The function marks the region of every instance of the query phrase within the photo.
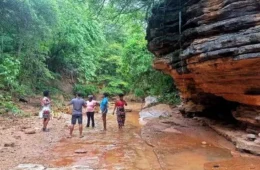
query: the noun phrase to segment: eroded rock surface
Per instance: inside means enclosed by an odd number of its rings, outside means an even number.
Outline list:
[[[141,110],[140,114],[139,112],[140,118],[139,120],[141,124],[145,124],[150,120],[154,118],[165,117],[167,117],[171,115],[173,111],[172,112],[172,108],[168,105],[164,104],[158,104],[158,105],[148,108]]]
[[[148,24],[147,32],[148,48],[156,57],[153,67],[170,75],[174,78],[176,85],[180,91],[183,102],[182,110],[185,112],[202,112],[214,108],[213,110],[223,109],[232,110],[236,119],[255,126],[260,126],[259,115],[260,117],[260,51],[260,0],[184,0],[178,1],[167,0],[154,8]]]

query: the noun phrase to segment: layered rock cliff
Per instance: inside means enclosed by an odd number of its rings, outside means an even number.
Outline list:
[[[183,102],[183,111],[188,112],[203,112],[209,110],[227,110],[231,111],[236,119],[256,126],[260,126],[260,0],[166,0],[154,8],[148,24],[147,33],[148,49],[157,57],[154,61],[154,68],[162,71],[170,75],[174,78],[176,85],[180,91]]]

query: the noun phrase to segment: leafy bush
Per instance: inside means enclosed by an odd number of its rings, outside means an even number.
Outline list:
[[[12,97],[10,95],[3,93],[1,94],[0,95],[0,114],[1,114],[9,112],[16,114],[22,113],[21,112],[12,100]]]
[[[87,95],[98,93],[98,88],[94,85],[86,84],[88,85],[76,84],[74,87],[73,92],[74,90],[74,94],[75,93],[79,92],[83,94],[83,96],[89,96]]]
[[[119,88],[115,87],[106,87],[101,90],[103,94],[105,92],[112,96],[115,96],[121,93],[124,93],[124,91]]]
[[[158,101],[162,103],[170,104],[171,105],[175,105],[180,104],[181,101],[179,95],[175,92],[171,93],[166,93],[158,98]]]
[[[141,98],[145,97],[145,91],[142,89],[138,88],[136,89],[135,89],[134,93],[136,97],[141,97]]]
[[[0,60],[0,88],[7,87],[12,89],[17,87],[18,85],[17,77],[19,73],[20,69],[20,62],[16,59],[10,55],[6,54],[1,57]]]

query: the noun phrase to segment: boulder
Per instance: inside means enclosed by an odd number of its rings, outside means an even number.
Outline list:
[[[152,96],[149,96],[145,98],[145,103],[144,108],[149,106],[158,102],[158,99],[157,98]]]
[[[247,138],[248,141],[254,141],[256,139],[256,135],[252,134],[247,134],[246,138]]]
[[[154,106],[144,109],[139,113],[140,117],[140,121],[143,125],[144,124],[148,121],[145,120],[156,118],[163,117],[167,117],[171,115],[172,114],[172,110],[170,106],[165,104],[159,104],[155,106]]]
[[[241,138],[238,138],[236,141],[236,148],[240,150],[243,150],[249,152],[253,154],[259,155],[260,153],[260,145],[256,143],[251,141],[247,141]]]
[[[151,17],[149,18],[146,38],[148,42],[148,49],[156,56],[153,64],[154,68],[172,76],[177,87],[179,89],[183,105],[182,111],[199,113],[209,111],[215,111],[222,112],[226,110],[229,113],[232,109],[234,117],[238,120],[254,126],[260,126],[260,71],[259,67],[260,63],[260,4],[259,0],[240,1],[234,0],[220,0],[216,1],[204,0],[185,0],[177,1],[165,0],[153,8]]]

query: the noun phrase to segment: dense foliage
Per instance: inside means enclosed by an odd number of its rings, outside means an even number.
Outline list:
[[[0,89],[2,94],[8,92],[9,94],[28,95],[36,93],[46,89],[59,89],[57,82],[66,83],[62,81],[66,77],[74,87],[74,91],[81,91],[86,94],[106,91],[112,94],[123,93],[134,93],[138,96],[142,97],[150,94],[155,95],[162,95],[176,90],[172,88],[172,79],[165,75],[152,69],[151,65],[153,58],[151,54],[147,51],[145,37],[146,19],[152,7],[158,1],[152,0],[1,0],[0,5]]]

